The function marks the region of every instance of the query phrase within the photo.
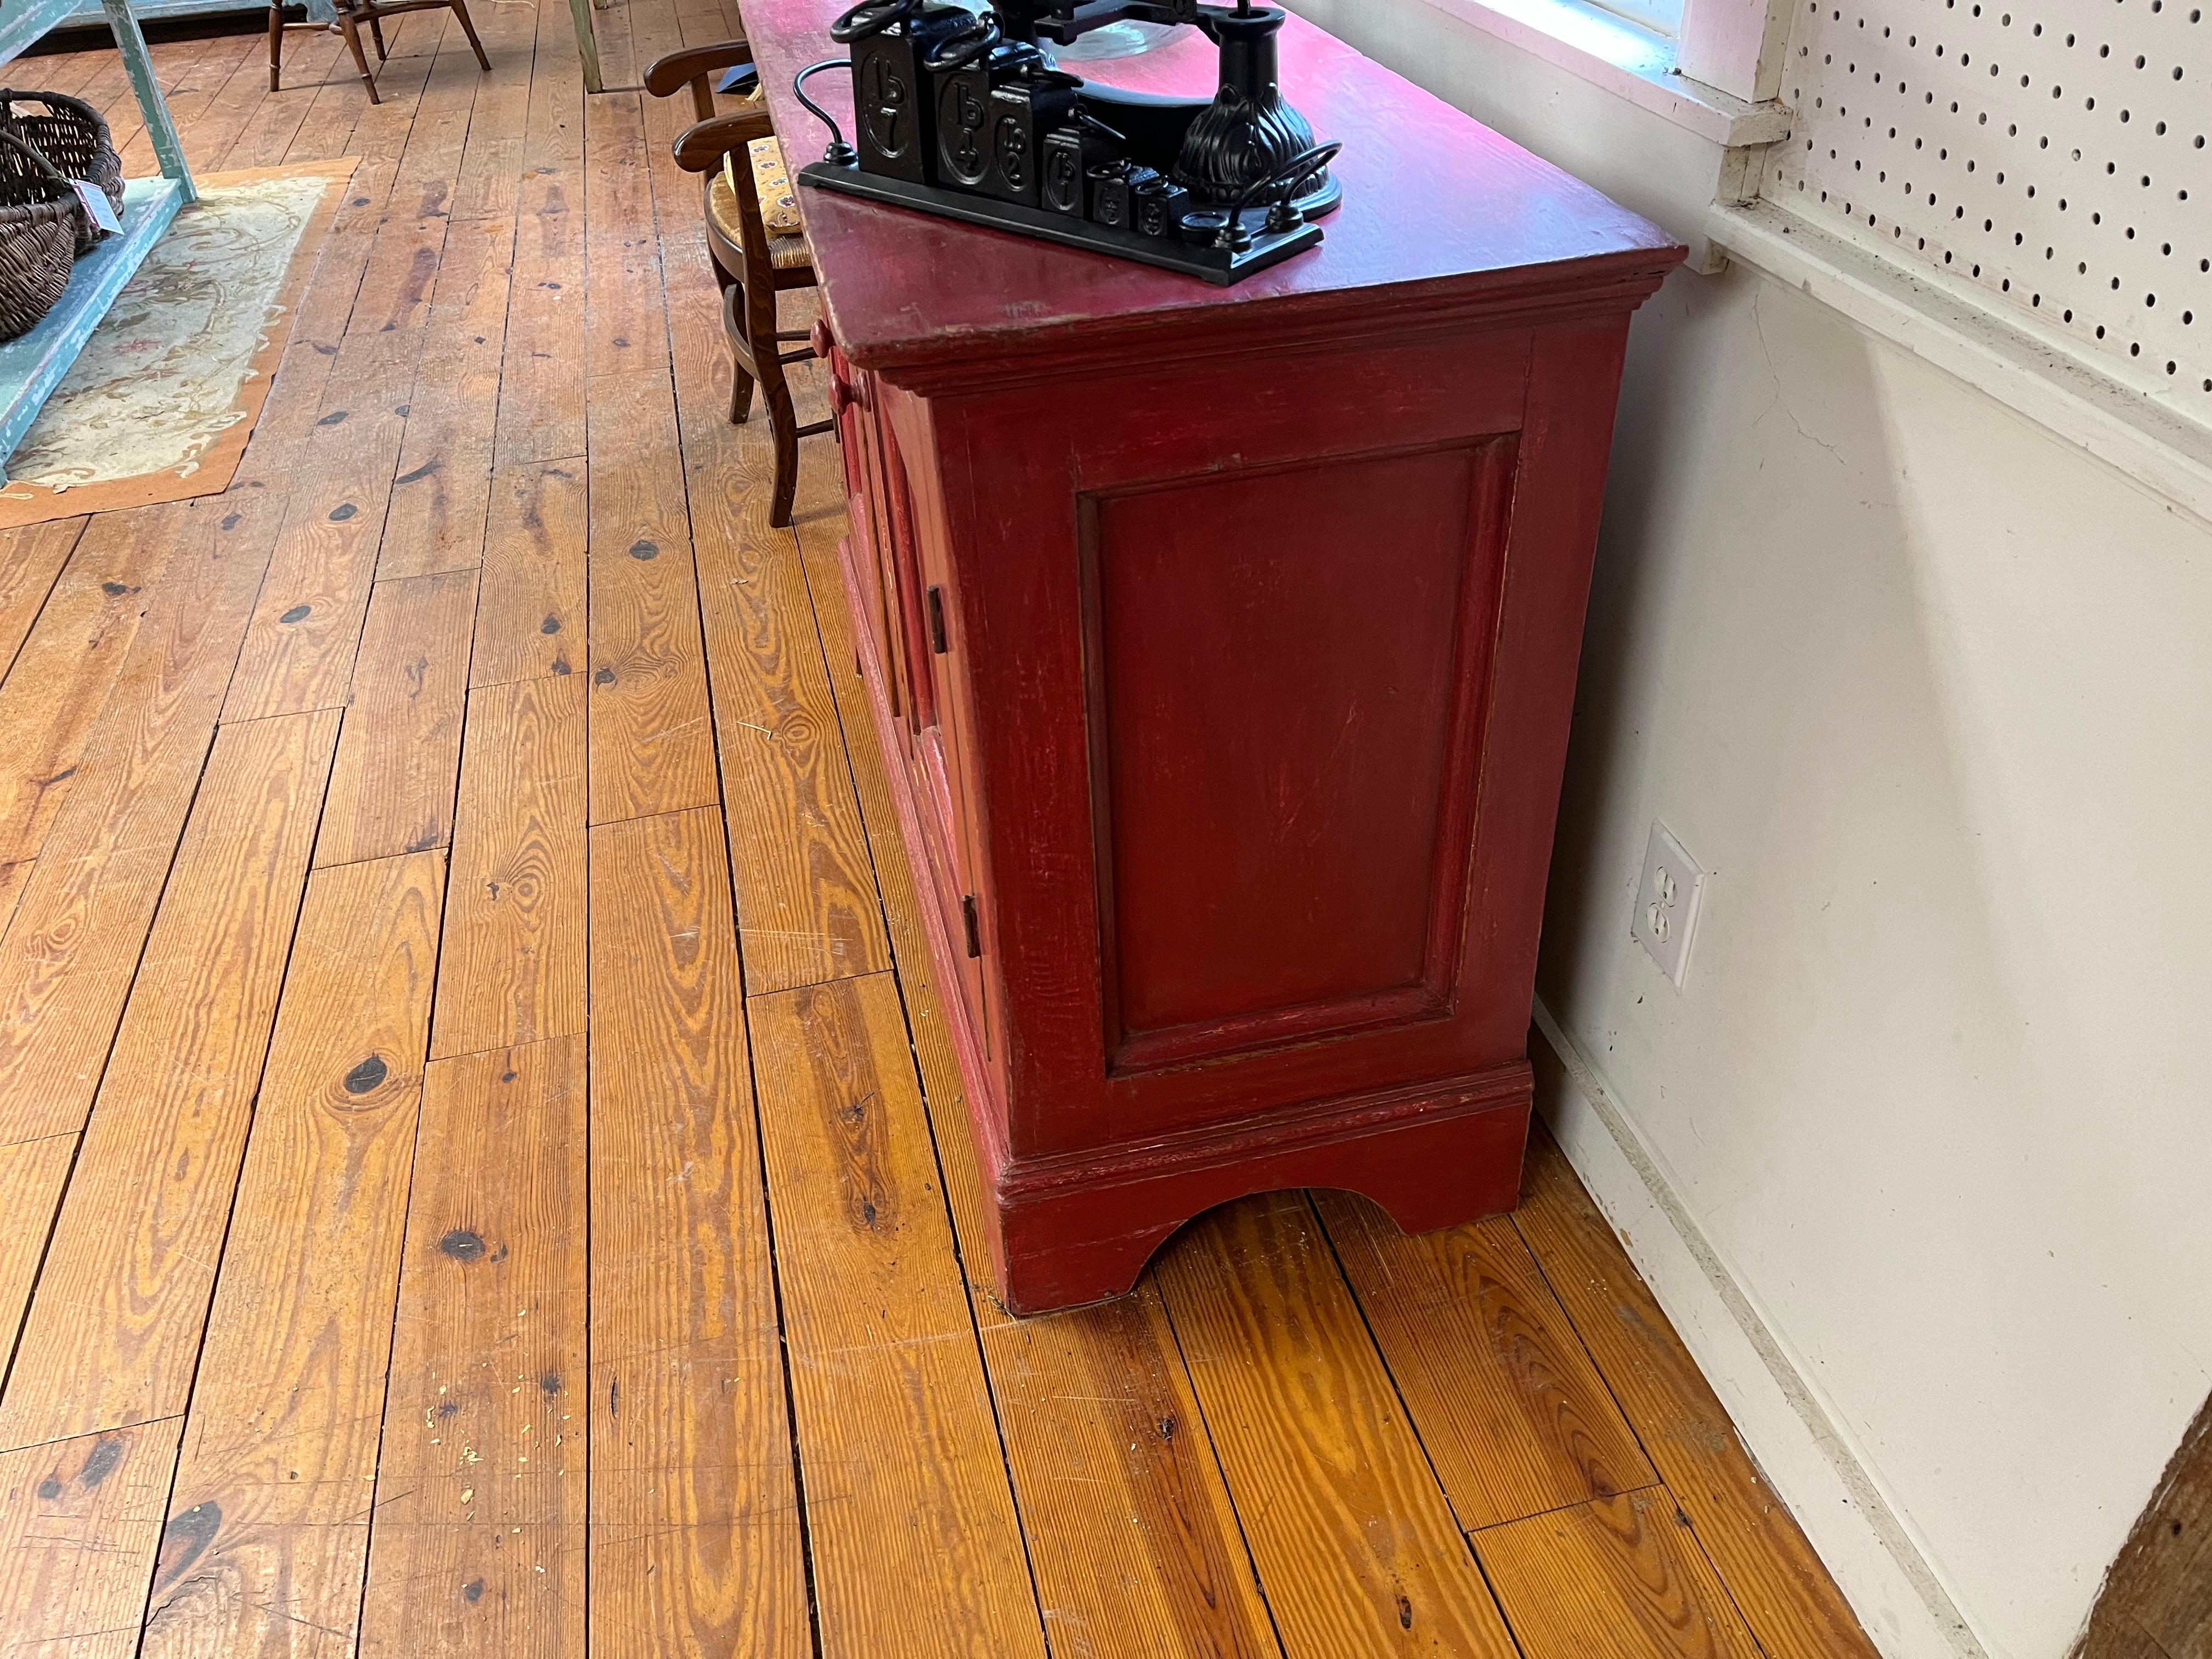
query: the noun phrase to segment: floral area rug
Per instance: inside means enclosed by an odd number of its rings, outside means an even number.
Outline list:
[[[6,483],[0,487],[0,528],[215,493],[227,488],[264,401],[306,283],[355,162],[349,159],[213,175],[200,179],[201,202],[183,210],[126,285],[5,465]]]

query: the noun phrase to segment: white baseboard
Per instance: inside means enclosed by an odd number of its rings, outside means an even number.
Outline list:
[[[1772,1490],[1786,1503],[1885,1659],[1990,1659],[1936,1571],[1735,1275],[1699,1230],[1652,1150],[1540,999],[1534,1019],[1561,1063],[1558,1073],[1539,1064],[1537,1109],[1718,1396]]]

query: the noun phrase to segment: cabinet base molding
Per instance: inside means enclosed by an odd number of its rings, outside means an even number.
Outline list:
[[[993,1267],[1006,1307],[1016,1314],[1060,1309],[1120,1296],[1133,1288],[1152,1256],[1182,1224],[1216,1206],[1260,1192],[1310,1187],[1344,1189],[1370,1199],[1409,1235],[1509,1212],[1516,1202],[1532,1093],[1530,1066],[1518,1062],[1445,1084],[1333,1101],[1134,1146],[1110,1147],[1079,1157],[1010,1161],[985,1174]],[[978,1133],[988,1133],[988,1115],[976,1115]]]

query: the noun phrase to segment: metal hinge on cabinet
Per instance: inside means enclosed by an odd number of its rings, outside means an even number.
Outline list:
[[[947,635],[941,586],[933,586],[927,589],[927,597],[930,639],[933,654],[945,654],[948,651]]]
[[[982,953],[981,942],[977,902],[973,894],[963,896],[962,907],[965,932],[966,954],[970,958],[980,957]]]

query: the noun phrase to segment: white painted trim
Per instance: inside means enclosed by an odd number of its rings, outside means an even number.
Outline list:
[[[1677,68],[1682,75],[1754,103],[1778,99],[1787,49],[1790,14],[1781,0],[1685,0],[1679,34]]]
[[[1790,112],[1777,101],[1751,102],[1678,73],[1675,40],[1583,0],[1419,0],[1435,9],[1569,71],[1721,146],[1730,149],[1771,143],[1788,135]]]
[[[2161,402],[2154,380],[2010,307],[2001,307],[1969,279],[1904,261],[1875,240],[1763,201],[1748,206],[1717,205],[1708,210],[1705,227],[1711,241],[1732,258],[1830,305],[1871,331],[1990,396],[2087,451],[2135,483],[2205,523],[2212,525],[2212,428]]]
[[[1663,1163],[1539,998],[1534,1020],[1561,1062],[1558,1074],[1539,1065],[1538,1109],[1719,1398],[1770,1486],[1789,1507],[1886,1659],[1989,1659],[1919,1540],[1880,1487],[1811,1382],[1693,1218]]]

